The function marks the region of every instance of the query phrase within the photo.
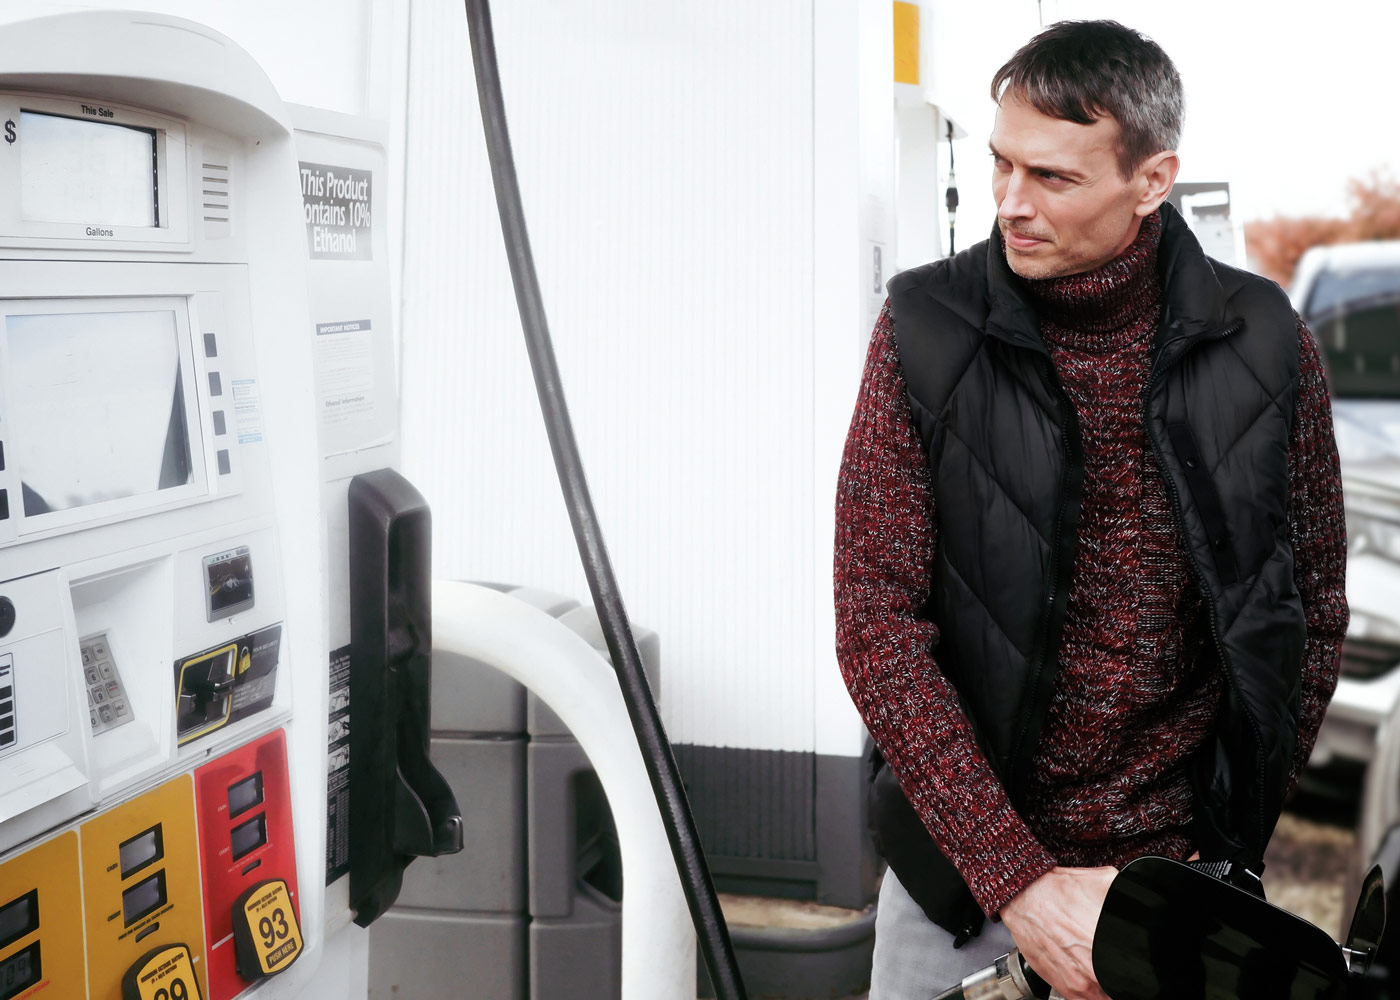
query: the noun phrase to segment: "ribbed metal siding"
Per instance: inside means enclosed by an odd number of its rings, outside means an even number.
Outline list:
[[[674,748],[706,853],[711,856],[786,861],[817,861],[814,821],[815,797],[815,756],[809,753],[751,751],[744,749],[678,745]]]
[[[543,291],[582,452],[630,613],[662,636],[668,731],[679,742],[811,750],[814,653],[813,594],[826,598],[829,567],[813,556],[812,27],[810,6],[794,1],[685,5],[626,0],[605,4],[513,0],[493,8],[512,137]],[[460,2],[414,0],[407,137],[403,353],[405,471],[434,505],[437,575],[529,583],[568,593],[586,592],[534,398],[493,202]]]

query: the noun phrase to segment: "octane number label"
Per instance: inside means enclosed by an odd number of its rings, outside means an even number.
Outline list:
[[[302,949],[303,944],[287,884],[281,879],[269,882],[247,900],[243,908],[261,970],[265,974],[275,973],[295,959]]]
[[[148,958],[136,977],[140,1000],[202,1000],[196,976],[192,967],[190,952],[185,945],[173,945],[159,951]]]

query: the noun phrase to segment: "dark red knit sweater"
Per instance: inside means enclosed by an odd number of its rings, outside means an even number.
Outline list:
[[[1223,680],[1198,651],[1209,638],[1205,614],[1141,420],[1143,395],[1161,304],[1155,257],[1161,219],[1154,214],[1125,254],[1092,273],[1027,283],[1058,373],[1079,414],[1086,470],[1079,534],[1055,688],[1027,792],[1025,815],[1017,814],[980,750],[956,694],[936,666],[937,626],[919,616],[928,596],[938,526],[925,453],[914,429],[887,306],[876,325],[838,484],[835,576],[838,658],[849,690],[876,744],[942,850],[955,864],[989,915],[1055,865],[1121,864],[1145,852],[1185,858],[1190,851],[1191,795],[1184,764],[1208,735]],[[1336,680],[1340,646],[1346,627],[1344,514],[1325,378],[1312,337],[1299,322],[1301,381],[1290,446],[1290,516],[1297,580],[1309,626],[1302,678],[1302,715],[1294,777],[1308,756]]]

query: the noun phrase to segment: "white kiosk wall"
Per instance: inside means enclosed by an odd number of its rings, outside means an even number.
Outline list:
[[[630,0],[600,5],[519,0],[492,5],[502,81],[532,243],[573,420],[630,614],[661,638],[663,711],[716,871],[750,869],[766,857],[808,886],[860,858],[863,730],[835,667],[830,573],[835,479],[868,338],[892,267],[894,205],[891,8],[888,1],[677,4]],[[439,511],[471,498],[471,517],[440,519],[434,552],[443,577],[517,582],[582,597],[586,592],[534,398],[498,226],[459,3],[414,0],[406,158],[404,312],[404,468]],[[828,899],[861,906],[866,871]]]
[[[348,477],[395,462],[397,426],[384,195],[386,128],[363,118],[287,105],[247,51],[208,26],[155,12],[69,11],[36,5],[0,11],[0,139],[0,739],[0,983],[0,996],[46,981],[56,996],[145,997],[181,978],[187,993],[223,1000],[256,982],[259,997],[354,997],[366,992],[364,933],[351,925],[335,841],[327,853],[329,665],[346,642],[344,508]],[[230,892],[257,889],[229,912]]]

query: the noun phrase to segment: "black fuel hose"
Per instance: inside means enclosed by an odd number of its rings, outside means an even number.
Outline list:
[[[533,374],[555,464],[588,584],[658,804],[698,937],[699,946],[718,1000],[745,1000],[746,996],[728,931],[702,850],[691,810],[645,674],[593,506],[565,400],[531,252],[505,114],[488,0],[465,0],[477,90],[502,229]]]

